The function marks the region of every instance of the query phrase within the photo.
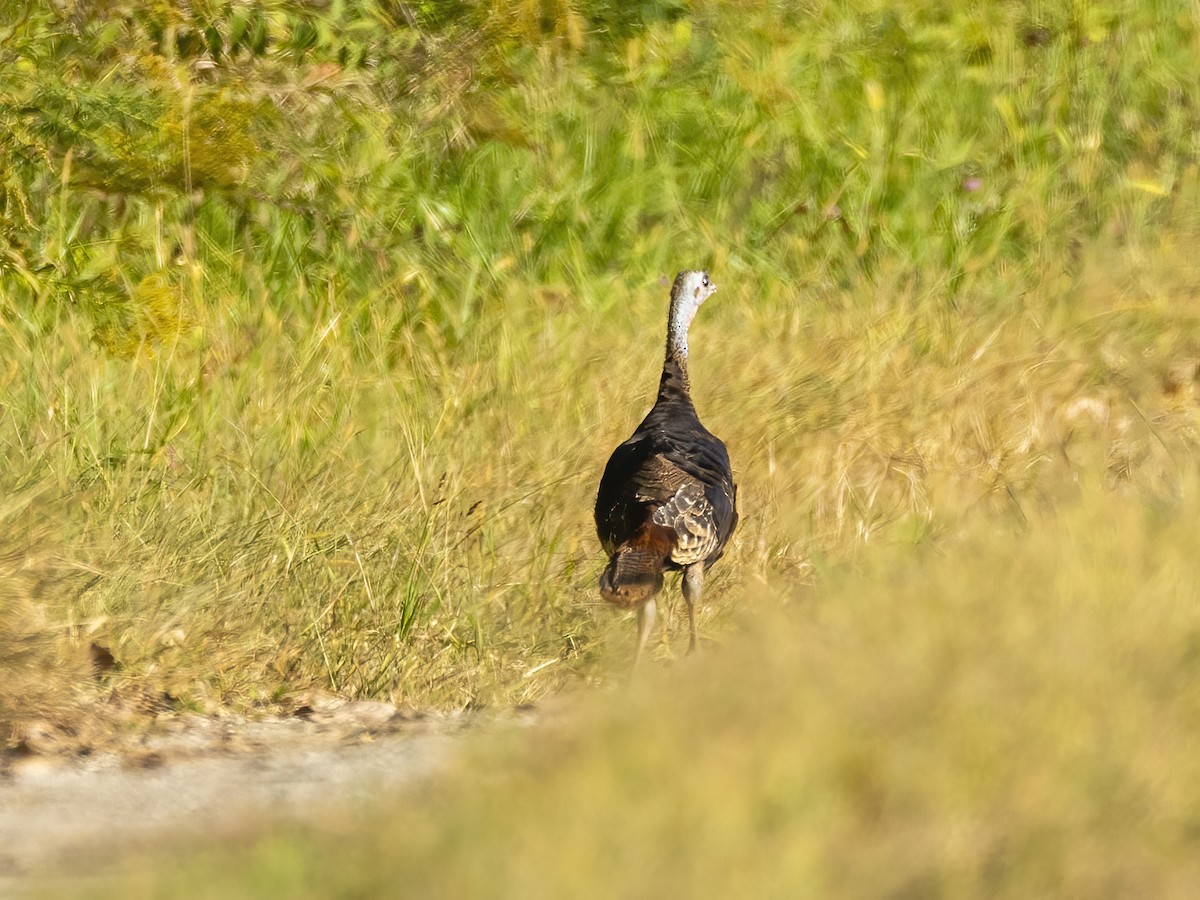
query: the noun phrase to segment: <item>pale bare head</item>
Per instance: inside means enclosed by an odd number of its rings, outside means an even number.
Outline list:
[[[674,349],[686,357],[687,349],[687,331],[697,311],[704,301],[717,290],[716,284],[712,282],[705,271],[683,270],[677,276],[671,289],[671,302],[668,329],[668,349]]]
[[[688,312],[688,321],[692,317],[703,302],[717,290],[716,284],[710,280],[706,272],[702,271],[685,270],[678,273],[672,287],[671,297],[672,307],[678,310]]]

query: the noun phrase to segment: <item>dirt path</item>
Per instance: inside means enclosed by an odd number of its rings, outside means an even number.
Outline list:
[[[45,880],[88,878],[110,861],[143,851],[164,839],[176,841],[194,834],[217,835],[272,821],[313,822],[433,777],[447,766],[461,743],[461,733],[475,723],[464,717],[406,716],[385,703],[332,703],[294,717],[259,720],[189,716],[165,721],[120,751],[79,758],[33,755],[10,759],[0,781],[0,898],[12,897]]]

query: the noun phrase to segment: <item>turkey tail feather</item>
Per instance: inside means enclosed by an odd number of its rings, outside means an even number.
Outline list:
[[[599,585],[602,598],[615,605],[628,607],[643,602],[656,594],[662,587],[665,562],[673,547],[673,532],[651,523],[646,525],[629,541],[619,547],[601,576]]]

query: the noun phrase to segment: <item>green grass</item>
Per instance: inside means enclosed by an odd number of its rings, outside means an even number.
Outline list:
[[[517,764],[511,785],[466,784],[423,823],[384,815],[363,854],[399,843],[395,862],[366,874],[326,864],[341,838],[284,838],[227,871],[221,886],[268,883],[300,853],[334,893],[371,892],[369,878],[420,883],[424,853],[478,894],[497,870],[521,893],[561,893],[628,877],[627,892],[736,892],[736,878],[761,892],[926,895],[1189,893],[1189,774],[1189,515],[1195,512],[1200,290],[1196,84],[1200,33],[1185,7],[1148,1],[1067,6],[849,2],[782,9],[768,3],[469,3],[392,5],[225,1],[176,8],[132,1],[35,6],[0,22],[0,387],[0,738],[13,743],[32,719],[56,724],[67,746],[99,746],[143,699],[208,711],[271,709],[310,687],[428,707],[509,706],[612,680],[630,660],[633,624],[599,602],[591,504],[604,459],[647,409],[659,369],[668,279],[682,266],[706,266],[722,288],[693,327],[693,384],[703,420],[729,444],[741,490],[742,526],[708,585],[700,626],[712,659],[654,675],[615,712],[601,701],[528,778]],[[93,641],[113,650],[117,670],[95,679],[87,655]],[[678,615],[654,650],[660,662],[681,651]],[[576,792],[589,815],[559,825]],[[640,825],[621,814],[632,802],[650,805]],[[683,824],[712,821],[691,844]],[[641,862],[613,867],[629,845]]]

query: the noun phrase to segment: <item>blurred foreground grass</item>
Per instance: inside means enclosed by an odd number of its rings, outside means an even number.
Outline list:
[[[1200,539],[1191,524],[1200,512],[1200,482],[1192,475],[1173,500],[1133,490],[1086,491],[1054,510],[1031,508],[1024,525],[1002,528],[981,518],[933,547],[872,547],[859,554],[856,570],[833,573],[791,604],[764,598],[737,620],[736,637],[700,658],[649,670],[634,688],[578,700],[575,714],[481,748],[440,786],[311,833],[267,833],[231,849],[181,852],[167,868],[131,868],[98,895],[120,897],[677,897],[1193,897],[1200,888],[1200,688],[1195,675],[1200,652]]]

